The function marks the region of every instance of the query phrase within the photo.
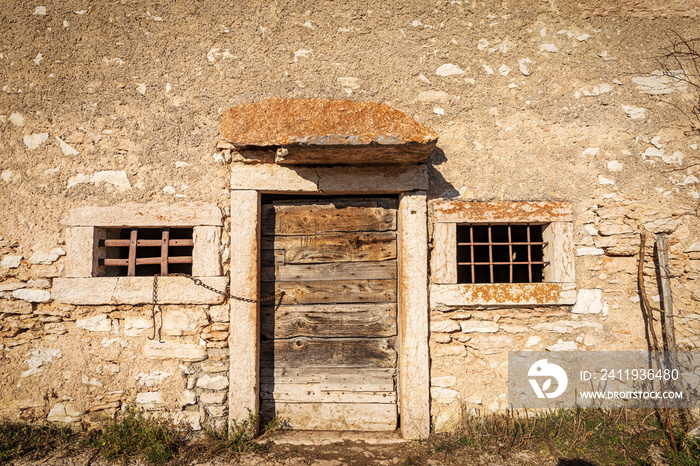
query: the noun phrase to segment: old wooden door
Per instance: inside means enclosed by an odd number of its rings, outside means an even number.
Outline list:
[[[288,419],[292,428],[320,430],[393,430],[397,428],[396,361],[396,260],[397,200],[393,198],[324,198],[300,200],[275,200],[262,205],[262,297],[283,290],[286,294],[279,305],[267,304],[261,307],[261,415],[263,422],[274,416]]]

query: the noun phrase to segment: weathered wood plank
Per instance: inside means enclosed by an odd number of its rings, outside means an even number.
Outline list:
[[[328,339],[300,337],[288,340],[270,340],[261,342],[261,366],[279,368],[288,367],[292,368],[325,366],[354,367],[394,367],[396,363],[396,352],[393,347],[394,338],[363,339],[359,338]]]
[[[282,249],[277,249],[273,250],[260,250],[261,258],[261,273],[263,268],[273,268],[279,266],[285,265],[285,251]]]
[[[285,249],[285,263],[292,264],[328,262],[377,261],[396,259],[396,232],[352,232],[350,233],[328,233],[311,236],[266,236],[261,239],[261,246],[263,250],[280,249]]]
[[[300,385],[291,385],[261,384],[260,391],[260,396],[261,400],[274,400],[277,402],[302,402],[309,403],[313,402],[330,403],[396,403],[396,392],[368,391],[339,391],[323,390],[316,386]]]
[[[297,384],[302,385],[308,388],[312,387],[317,390],[355,392],[395,392],[395,385],[393,377],[385,377],[382,379],[371,379],[361,378],[361,380],[352,380],[328,382],[329,381],[319,381],[315,383]],[[260,380],[261,385],[277,385],[281,386],[292,385],[291,379],[282,378],[280,382],[277,378],[263,377]]]
[[[396,210],[377,207],[365,207],[349,206],[338,208],[332,203],[314,203],[316,204],[293,205],[265,205],[262,209],[262,235],[305,235],[329,232],[387,231],[396,230]]]
[[[389,304],[341,304],[319,305],[293,305],[265,306],[261,307],[261,333],[268,338],[286,338],[302,336],[335,337],[353,337],[358,336],[371,337],[396,336],[396,304]]]
[[[376,262],[342,262],[318,264],[284,264],[284,254],[275,255],[273,259],[270,254],[263,255],[262,281],[272,281],[276,280],[283,281],[329,280],[376,279],[395,279],[397,267],[395,260]],[[275,266],[268,266],[270,260],[275,260]]]
[[[289,424],[292,429],[309,430],[335,430],[388,431],[395,430],[397,426],[397,411],[396,404],[378,403],[294,403],[274,402],[270,400],[264,400],[261,404],[261,415],[263,421],[268,420],[275,416],[288,419]]]
[[[312,383],[345,383],[358,380],[369,383],[383,383],[387,380],[392,381],[396,374],[396,369],[392,367],[386,368],[369,367],[363,368],[347,368],[332,366],[325,367],[319,366],[312,368],[306,368],[302,367],[296,368],[276,368],[269,366],[260,367],[261,383],[265,383],[265,379],[274,379],[279,383],[297,383],[301,384]],[[379,389],[371,389],[375,391],[384,391]],[[337,390],[346,390],[343,388]]]
[[[363,303],[384,303],[396,301],[396,280],[346,280],[344,281],[314,281],[262,282],[261,291],[262,296],[269,296],[284,291],[285,295],[282,299],[282,304],[300,304]]]

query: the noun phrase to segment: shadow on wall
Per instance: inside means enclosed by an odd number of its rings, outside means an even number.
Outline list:
[[[460,195],[459,191],[451,184],[447,181],[436,167],[447,161],[447,158],[443,150],[436,146],[427,161],[429,184],[428,198],[435,198],[449,199],[461,196]]]

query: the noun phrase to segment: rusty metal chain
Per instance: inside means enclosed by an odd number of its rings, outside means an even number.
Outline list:
[[[284,291],[275,294],[264,298],[256,299],[245,298],[231,294],[226,291],[220,291],[206,284],[200,279],[184,273],[169,273],[167,277],[177,276],[190,279],[196,285],[228,298],[250,303],[256,303],[274,300],[285,295]],[[157,303],[157,280],[162,275],[154,275],[154,303]]]
[[[184,273],[169,273],[168,277],[176,276],[190,279],[196,285],[202,287],[210,291],[228,298],[250,303],[257,303],[275,300],[284,296],[286,292],[282,291],[266,298],[252,299],[233,295],[226,291],[221,291],[206,284],[200,279]],[[162,308],[158,302],[158,280],[161,275],[155,274],[153,284],[153,305],[152,309],[153,329],[153,337],[149,337],[150,340],[155,340],[156,336],[156,314],[155,310],[157,306],[160,314],[160,327],[157,332],[159,342],[163,343],[161,332],[163,324]]]

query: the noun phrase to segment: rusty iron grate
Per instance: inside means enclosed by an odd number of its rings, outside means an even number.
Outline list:
[[[543,239],[543,225],[535,224],[481,224],[477,225],[457,225],[457,255],[458,283],[543,283],[544,268],[548,263],[544,256],[544,249],[547,244]]]
[[[115,276],[140,276],[167,275],[171,273],[192,273],[192,253],[194,244],[192,228],[124,228],[106,230],[106,238],[99,241],[101,252],[98,265],[104,268],[104,275]]]

